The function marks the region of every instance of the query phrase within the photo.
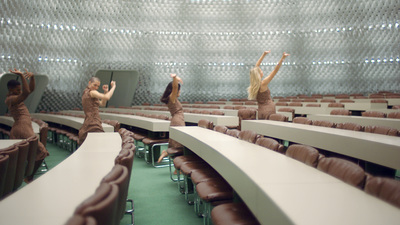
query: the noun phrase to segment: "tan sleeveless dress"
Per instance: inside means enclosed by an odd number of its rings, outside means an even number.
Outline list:
[[[87,87],[84,91],[82,97],[82,105],[85,116],[84,122],[82,126],[79,131],[79,144],[81,145],[86,138],[89,131],[90,132],[104,132],[103,128],[102,127],[102,122],[99,113],[99,107],[100,101],[96,98],[92,98],[90,95],[90,89]]]
[[[258,119],[268,119],[269,115],[276,113],[275,104],[272,100],[270,93],[270,89],[269,88],[264,92],[258,92],[256,99],[258,103]]]
[[[170,126],[185,126],[185,124],[183,110],[182,106],[178,99],[176,99],[174,104],[170,101],[169,100],[167,106],[169,110],[172,117],[171,119]],[[182,145],[172,139],[169,139],[169,147],[182,147]]]
[[[18,104],[12,104],[12,102],[19,96],[15,95],[7,95],[5,102],[8,107],[10,113],[14,119],[14,123],[11,129],[10,136],[11,139],[26,139],[30,137],[35,135],[34,131],[33,131],[31,118],[28,110],[24,103],[22,102]],[[38,148],[36,157],[36,161],[42,160],[50,154],[46,149],[44,145],[39,141],[38,144]]]

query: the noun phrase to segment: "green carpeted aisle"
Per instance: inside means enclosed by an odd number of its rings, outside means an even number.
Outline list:
[[[148,225],[191,225],[202,224],[202,218],[197,217],[194,212],[193,206],[186,203],[184,199],[184,195],[179,193],[177,186],[177,183],[172,182],[169,177],[169,171],[168,167],[162,168],[155,168],[145,162],[143,158],[135,158],[133,165],[128,198],[134,200],[135,208],[134,214],[135,218],[135,224],[139,225],[143,224]],[[120,225],[125,225],[130,223],[130,219],[129,216],[125,216],[121,221]]]

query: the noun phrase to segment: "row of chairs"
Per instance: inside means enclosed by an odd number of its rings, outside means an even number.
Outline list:
[[[372,133],[387,135],[392,136],[400,136],[400,131],[396,129],[388,127],[382,126],[362,126],[358,124],[349,122],[341,123],[335,123],[330,121],[320,120],[311,120],[305,117],[296,117],[293,119],[293,123],[297,123],[309,125],[320,126],[334,128],[350,130],[357,131],[362,131]]]
[[[120,224],[120,221],[125,214],[130,214],[132,224],[134,224],[134,217],[133,213],[134,209],[133,200],[127,199],[131,174],[132,166],[136,149],[134,143],[129,138],[132,134],[125,129],[118,131],[123,141],[122,144],[122,148],[115,160],[115,164],[111,171],[101,180],[100,184],[93,195],[89,197],[76,207],[74,213],[66,223],[66,225],[116,225]],[[131,203],[131,208],[126,211],[126,205],[127,201]]]
[[[23,179],[32,175],[33,173],[36,157],[39,139],[38,136],[35,135],[25,140],[16,143],[6,148],[0,149],[0,199],[5,197],[9,195],[18,189],[22,185]]]

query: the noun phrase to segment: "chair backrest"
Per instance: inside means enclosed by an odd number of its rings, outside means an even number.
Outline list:
[[[389,112],[391,113],[387,114],[387,118],[400,119],[400,112]]]
[[[317,149],[314,148],[310,146],[302,145],[298,144],[294,144],[289,146],[286,152],[286,155],[297,160],[302,162],[308,165],[313,167],[317,167],[320,155]]]
[[[351,112],[349,110],[343,109],[335,109],[331,111],[330,114],[331,115],[343,115],[347,116],[351,115]]]
[[[400,109],[400,105],[395,105],[391,107],[393,108],[391,109]]]
[[[340,103],[330,103],[329,102],[328,107],[333,107],[344,108],[344,104]]]
[[[340,100],[339,103],[353,103],[356,101],[349,99],[342,99],[344,100]],[[331,107],[335,107],[337,106],[333,106]],[[341,107],[343,106],[338,106]]]
[[[366,132],[380,134],[392,136],[399,136],[399,131],[396,129],[390,127],[380,126],[366,126],[364,130]]]
[[[115,164],[118,164],[126,167],[128,170],[129,175],[131,175],[132,168],[135,152],[129,149],[123,149],[119,152],[118,156],[114,159]]]
[[[29,144],[29,149],[27,159],[27,163],[25,172],[25,176],[29,176],[32,175],[36,159],[38,144],[38,137],[35,135],[30,137],[27,140]]]
[[[40,127],[39,133],[40,139],[39,141],[46,147],[47,141],[48,129],[49,129],[47,124],[44,124],[46,125]]]
[[[295,117],[292,122],[295,123],[305,124],[308,125],[312,125],[312,120],[309,119],[305,117]]]
[[[71,216],[65,224],[66,225],[97,225],[97,221],[92,217],[88,216],[89,217],[84,217],[80,215],[76,214],[75,214]]]
[[[315,104],[312,103],[310,104],[306,104],[306,107],[321,107],[321,104],[319,104],[313,103]]]
[[[278,102],[274,104],[277,106],[288,106],[288,103],[286,102]]]
[[[368,193],[381,199],[400,208],[400,181],[389,178],[379,177],[368,176],[366,182],[364,190]]]
[[[222,125],[218,125],[214,127],[214,130],[221,133],[226,134],[226,133],[228,129],[226,126]]]
[[[134,143],[135,141],[134,137],[125,135],[121,137],[122,141],[122,144],[129,143]]]
[[[245,108],[247,109],[240,109],[238,110],[239,124],[239,131],[241,128],[241,121],[244,120],[254,120],[258,117],[256,117],[257,113],[257,110],[255,109]]]
[[[199,113],[204,114],[211,114],[211,111],[207,110],[201,110],[201,112]]]
[[[234,137],[238,138],[239,136],[240,131],[236,129],[228,129],[226,132],[226,134],[231,136]]]
[[[260,136],[261,135],[258,135],[255,131],[249,130],[242,130],[244,131],[240,131],[239,136],[238,138],[242,140],[244,140],[251,143],[255,143],[256,141]]]
[[[13,190],[14,190],[18,189],[21,185],[25,176],[26,166],[29,150],[29,142],[27,141],[22,141],[15,144],[14,144],[17,148],[18,146],[18,157],[16,170],[14,184]]]
[[[322,103],[336,103],[336,100],[334,99],[323,99],[319,101]]]
[[[336,123],[330,121],[322,120],[313,120],[312,123],[312,125],[317,126],[327,127],[334,128],[336,127]]]
[[[359,131],[364,131],[364,127],[358,124],[349,122],[344,122],[346,123],[338,123],[336,126],[336,128],[348,130]]]
[[[274,139],[265,137],[261,137],[257,139],[255,144],[265,147],[274,151],[281,152],[279,153],[284,153],[284,146],[280,144],[279,143],[279,142]]]
[[[160,114],[155,117],[158,119],[165,120],[169,120],[170,119],[169,116],[161,114]]]
[[[271,114],[268,119],[271,120],[277,121],[288,122],[288,117],[282,114]]]
[[[372,98],[371,103],[388,103],[388,101],[384,99],[373,99]]]
[[[198,126],[203,128],[210,129],[212,130],[214,126],[212,121],[210,121],[206,119],[202,119],[198,121]]]
[[[309,98],[307,99],[305,99],[304,102],[318,102],[317,99]]]
[[[9,162],[9,156],[7,155],[0,155],[0,199],[1,199],[3,191],[4,191],[5,184],[8,164]]]
[[[366,176],[364,171],[361,167],[354,163],[343,159],[332,157],[327,158],[323,158],[319,160],[318,164],[317,169],[327,173],[353,186],[357,187],[361,189],[364,187],[365,181]]]
[[[234,106],[230,105],[226,105],[228,106],[224,106],[223,109],[234,109]]]
[[[224,115],[226,114],[222,111],[218,110],[213,110],[212,112],[211,110],[211,115]]]
[[[126,167],[118,164],[116,164],[108,174],[102,179],[101,183],[108,183],[117,185],[119,190],[118,195],[118,205],[116,223],[117,225],[119,221],[123,216],[125,212],[126,205],[126,201],[128,194],[130,177],[130,173]]]
[[[375,111],[369,111],[365,112],[362,112],[362,116],[368,117],[372,117],[385,118],[386,116],[387,115],[383,112]]]
[[[96,219],[97,223],[100,225],[116,225],[117,209],[118,191],[119,193],[118,186],[114,184],[105,183],[101,183],[93,195],[88,198],[81,203],[75,210],[74,214],[78,214],[85,217],[90,216]]]
[[[13,145],[3,149],[0,149],[0,154],[7,155],[9,156],[9,161],[8,163],[4,186],[3,193],[0,193],[0,198],[12,192],[13,190],[15,179],[16,172],[18,159],[18,149],[19,148],[14,145]]]
[[[300,102],[292,102],[287,105],[290,106],[300,107],[304,104]]]

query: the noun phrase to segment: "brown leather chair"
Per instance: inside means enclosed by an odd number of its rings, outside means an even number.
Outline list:
[[[372,98],[371,103],[388,103],[388,101],[384,99],[373,99]]]
[[[218,125],[214,127],[214,130],[221,133],[226,134],[226,133],[228,129],[226,126],[222,125]]]
[[[344,108],[344,104],[340,103],[329,103],[328,106],[329,107]]]
[[[9,162],[7,168],[3,193],[0,193],[0,198],[5,196],[11,193],[13,190],[15,179],[17,167],[18,157],[18,147],[14,145],[13,145],[3,149],[0,149],[0,154],[7,155],[9,156]]]
[[[119,153],[116,158],[115,157],[114,163],[117,164],[124,166],[128,169],[129,175],[131,174],[133,161],[134,159],[134,152],[135,150],[128,146],[131,146],[131,144],[127,144],[125,149],[124,147]]]
[[[274,104],[277,106],[288,106],[288,103],[286,102],[278,102]]]
[[[344,122],[346,123],[338,123],[336,126],[336,128],[341,129],[357,131],[364,131],[364,127],[358,124],[349,122]]]
[[[194,199],[192,200],[189,195],[193,193],[191,189],[192,185],[191,179],[191,175],[193,171],[198,170],[211,169],[212,167],[207,164],[204,160],[199,160],[201,161],[192,161],[184,163],[180,166],[180,170],[181,172],[184,176],[184,189],[185,199],[189,205],[195,204],[194,203]]]
[[[198,121],[198,126],[203,128],[210,129],[212,130],[214,127],[213,122],[206,119],[202,119]]]
[[[169,140],[168,138],[153,138],[147,137],[143,139],[142,142],[144,144],[145,154],[145,158],[146,162],[150,163],[154,166],[152,167],[164,167],[164,165],[156,165],[156,160],[158,159],[160,152],[161,154],[161,147],[164,146],[168,146]],[[157,153],[156,154],[155,149],[156,147],[160,149],[160,151]]]
[[[304,106],[309,107],[321,107],[321,104],[314,103],[314,105],[312,102],[311,104],[307,104]]]
[[[177,171],[177,177],[178,191],[182,193],[184,193],[184,187],[182,187],[181,182],[180,174],[181,166],[186,163],[193,162],[199,162],[203,161],[200,157],[195,154],[187,154],[189,155],[184,155],[178,156],[173,159],[173,163],[175,168]]]
[[[35,135],[30,137],[27,140],[29,144],[29,149],[27,157],[27,163],[25,173],[25,178],[26,176],[30,176],[32,175],[36,159],[37,152],[38,146],[38,137]]]
[[[231,186],[224,179],[218,178],[213,178],[215,179],[210,179],[206,181],[198,183],[196,186],[196,190],[200,200],[204,203],[203,220],[203,224],[208,224],[211,216],[211,205],[216,206],[223,203],[232,202],[233,198],[233,190]]]
[[[288,122],[288,117],[282,114],[271,114],[268,119],[271,120],[275,121]]]
[[[239,121],[239,125],[238,129],[241,130],[241,121],[244,120],[256,120],[257,118],[257,110],[253,109],[249,109],[245,108],[247,109],[239,109],[238,112]]]
[[[391,107],[393,108],[391,109],[400,109],[400,105],[395,105]]]
[[[336,127],[336,123],[330,121],[320,120],[313,120],[312,123],[312,125],[316,126],[327,127],[334,128]]]
[[[247,225],[260,225],[260,224],[257,219],[256,219],[252,213],[244,203],[227,203],[216,206],[212,209],[211,214],[211,218],[214,225],[230,225],[234,224]]]
[[[218,110],[213,110],[212,112],[211,110],[211,115],[222,115],[222,116],[226,114],[222,111]]]
[[[305,117],[295,117],[292,122],[295,123],[305,124],[308,125],[312,125],[312,120],[309,119]]]
[[[372,133],[387,135],[392,136],[399,136],[399,131],[396,129],[390,127],[382,126],[366,126],[364,130],[365,132]]]
[[[298,144],[294,144],[289,146],[286,152],[286,156],[287,156],[302,162],[308,165],[313,167],[317,167],[320,156],[318,150],[310,146],[302,145]]]
[[[334,97],[337,99],[348,99],[351,97],[347,94],[339,94]]]
[[[25,176],[27,159],[28,159],[29,147],[29,142],[27,141],[22,141],[15,144],[14,144],[17,148],[18,146],[18,157],[16,169],[14,184],[13,190],[17,190],[21,185]]]
[[[257,139],[255,144],[265,147],[274,151],[281,152],[279,153],[284,153],[285,151],[285,147],[283,145],[279,144],[279,142],[274,139],[265,137],[261,137]]]
[[[309,98],[310,99],[305,99],[304,102],[318,102],[318,100],[317,99]]]
[[[207,110],[201,110],[200,114],[201,113],[202,114],[206,114],[210,115],[211,113],[211,111]]]
[[[299,102],[292,102],[287,105],[289,106],[298,107],[302,107],[303,105],[303,103]]]
[[[169,120],[170,119],[169,116],[161,114],[157,115],[156,116],[157,119],[165,120]]]
[[[369,194],[370,194],[379,198],[399,208],[400,208],[400,181],[389,178],[379,177],[368,176],[366,182],[364,190]]]
[[[386,114],[382,112],[376,111],[369,111],[365,112],[362,112],[362,116],[368,117],[372,117],[385,118],[386,116]]]
[[[129,188],[130,174],[127,168],[128,167],[126,167],[122,165],[116,164],[108,174],[102,179],[101,183],[105,183],[114,184],[118,186],[117,212],[117,216],[115,222],[115,224],[119,224],[119,222],[123,217],[125,213],[126,204],[128,193]]]
[[[228,129],[226,132],[227,135],[238,138],[239,136],[240,130],[234,129]]]
[[[131,136],[125,135],[121,137],[122,141],[122,144],[129,143],[133,143],[134,145],[135,141],[135,139]]]
[[[344,100],[340,100],[339,103],[355,103],[355,101],[350,99],[342,99]],[[331,106],[334,107],[336,106]],[[340,105],[339,107],[341,107]]]
[[[238,138],[245,141],[252,143],[253,143],[257,142],[255,141],[261,136],[259,135],[254,131],[250,130],[242,130],[244,131],[240,131],[239,134]]]
[[[336,100],[334,99],[321,99],[320,102],[323,103],[336,103]]]
[[[387,114],[387,118],[398,119],[400,119],[400,112],[391,112]]]
[[[342,115],[347,116],[351,115],[351,112],[349,110],[343,109],[335,109],[331,111],[330,114],[331,115]]]
[[[318,161],[317,169],[329,174],[353,186],[363,189],[365,182],[366,176],[364,171],[361,167],[354,163],[343,159],[332,157],[323,158]]]
[[[226,106],[224,106],[223,109],[229,109],[233,110],[234,108],[234,106],[228,105]]]
[[[8,155],[4,155],[0,154],[0,200],[2,197],[2,193],[3,195],[6,180],[7,170],[9,161],[9,157]]]
[[[294,118],[295,114],[295,109],[291,108],[281,108],[276,111],[281,112],[287,112],[292,113],[292,118]]]
[[[117,215],[118,203],[118,186],[114,184],[105,183],[101,183],[93,195],[86,199],[81,204],[77,206],[74,213],[85,217],[90,216],[96,219],[98,225],[117,225],[116,221],[119,215]]]
[[[89,217],[84,217],[80,215],[74,214],[75,215],[71,216],[65,224],[66,225],[97,225],[97,221],[92,217],[88,216]]]

